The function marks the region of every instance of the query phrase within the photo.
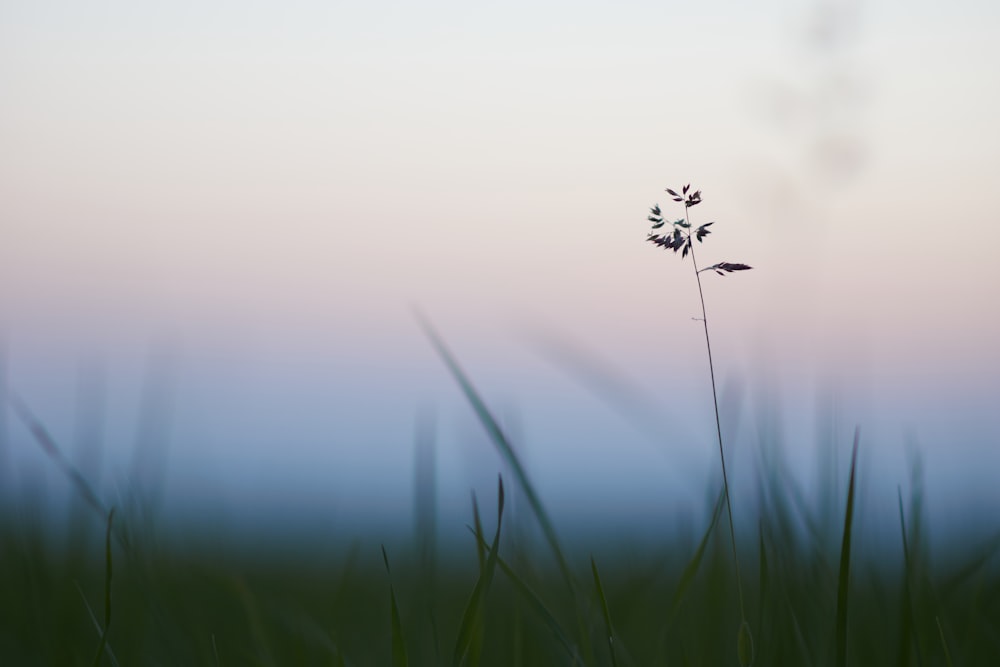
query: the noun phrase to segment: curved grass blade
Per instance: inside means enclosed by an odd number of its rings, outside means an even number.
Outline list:
[[[108,514],[105,544],[105,555],[106,561],[104,594],[105,592],[105,611],[104,626],[101,636],[100,642],[93,661],[94,667],[99,667],[107,643],[107,636],[111,620],[111,586],[113,570],[112,563],[112,557],[111,540],[113,520],[116,508],[112,508]]]
[[[988,563],[1000,548],[1000,533],[993,536],[979,547],[973,550],[977,554],[952,574],[945,578],[945,582],[941,587],[942,591],[942,605],[946,602],[953,594]]]
[[[537,594],[509,565],[503,558],[498,556],[497,564],[501,570],[507,577],[545,624],[556,639],[565,650],[567,657],[576,665],[583,667],[583,663],[559,622]],[[485,549],[490,549],[481,534],[477,534],[473,531],[478,541]]]
[[[386,552],[383,544],[382,553],[386,570],[389,577],[390,583],[391,623],[391,645],[392,661],[393,667],[407,667],[408,661],[398,607],[391,578],[391,573]]]
[[[76,588],[79,594],[91,621],[99,637],[103,633],[100,622],[95,614],[78,582],[74,582]],[[119,667],[119,663],[112,648],[110,643],[106,643],[104,650],[110,661],[113,667]]]
[[[572,575],[558,540],[554,526],[543,506],[540,499],[523,466],[506,436],[480,396],[447,347],[435,331],[421,314],[417,313],[418,321],[437,352],[461,388],[474,411],[501,455],[513,471],[538,521],[554,555],[561,573],[569,588],[575,592],[575,586]]]
[[[473,490],[472,497],[473,517],[475,530],[476,534],[484,534],[483,530],[476,496]],[[477,540],[476,546],[477,548],[477,556],[480,574],[484,571],[486,563],[486,545]]]
[[[691,585],[699,569],[712,533],[721,515],[726,490],[721,489],[715,504],[710,522],[694,554],[683,570],[677,588],[673,597],[671,611],[669,617],[669,622],[673,622],[678,612],[688,589]]]
[[[11,393],[8,399],[15,414],[25,425],[44,452],[62,471],[70,480],[87,503],[93,509],[103,518],[109,517],[109,511],[99,499],[93,488],[87,480],[63,453],[45,427],[30,410],[25,402],[16,394]]]
[[[601,358],[592,350],[584,348],[579,342],[562,335],[536,334],[529,339],[529,343],[543,359],[570,377],[576,384],[590,393],[647,437],[650,442],[658,445],[655,451],[666,456],[670,454],[660,446],[667,438],[668,430],[663,426],[666,422],[669,426],[669,435],[678,441],[691,441],[695,439],[693,434],[683,428],[681,421],[664,416],[664,408],[649,397],[649,393],[633,380],[622,373],[609,362]]]
[[[835,642],[836,646],[836,666],[841,667],[847,667],[847,623],[851,541],[856,477],[856,462],[859,440],[859,429],[855,428],[854,438],[851,461],[849,483],[838,578],[836,624]]]
[[[474,665],[478,664],[481,654],[484,637],[484,633],[481,628],[473,636],[471,645],[468,650],[468,655],[467,660],[470,665]],[[475,490],[472,493],[472,502],[474,526],[477,534],[484,534]],[[478,565],[480,577],[485,570],[487,558],[486,553],[487,546],[484,542],[476,541]]]
[[[954,665],[939,617],[935,616],[935,620],[939,634],[945,657],[947,667],[954,667]]]
[[[496,532],[485,567],[481,572],[465,609],[459,631],[453,656],[453,665],[457,667],[465,662],[476,636],[483,634],[483,618],[486,595],[490,587],[497,564],[503,512],[504,506],[504,490],[501,476],[498,482],[498,515]]]
[[[789,595],[787,588],[783,589],[783,596],[785,604],[785,611],[788,616],[795,641],[795,648],[797,648],[799,653],[799,664],[808,667],[817,664],[811,652],[809,643],[806,639],[802,624],[794,604]]]
[[[570,595],[570,600],[576,613],[577,629],[587,663],[593,662],[592,648],[582,610],[578,603],[578,592],[576,583],[559,543],[554,526],[544,508],[539,497],[524,468],[506,436],[446,346],[424,317],[417,311],[416,316],[424,331],[458,383],[477,416],[504,459],[512,469],[552,551],[561,575]]]
[[[602,613],[605,625],[606,636],[611,656],[612,667],[618,667],[618,662],[616,654],[616,645],[615,635],[609,609],[594,557],[591,558],[592,571],[601,606]]]

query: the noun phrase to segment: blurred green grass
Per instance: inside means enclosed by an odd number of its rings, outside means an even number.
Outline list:
[[[597,557],[579,543],[564,544],[505,434],[447,349],[435,338],[440,352],[512,473],[510,493],[519,494],[531,513],[502,513],[502,485],[496,517],[481,517],[473,496],[467,540],[438,543],[434,506],[433,445],[418,434],[413,537],[386,547],[345,536],[331,552],[304,539],[294,544],[269,544],[266,525],[254,540],[269,547],[255,550],[225,539],[190,542],[163,534],[140,488],[119,495],[117,509],[105,503],[23,405],[21,419],[77,492],[66,535],[54,535],[36,496],[0,506],[0,665],[522,665],[736,665],[748,639],[734,595],[737,586],[727,531],[720,529],[721,494],[709,493],[697,540],[683,539],[669,526],[645,526],[645,532],[663,537],[640,550],[610,549]],[[1000,665],[1000,534],[981,542],[970,537],[931,545],[923,528],[925,507],[918,460],[907,502],[899,489],[899,524],[878,525],[882,538],[876,548],[852,519],[865,514],[865,497],[854,497],[855,456],[846,470],[828,467],[814,503],[791,476],[777,445],[762,439],[755,487],[740,493],[739,502],[756,501],[742,512],[737,534],[745,574],[745,605],[756,665]],[[990,512],[956,517],[984,535],[995,529]],[[587,541],[620,534],[616,527],[594,521]]]
[[[341,553],[324,565],[304,552],[302,559],[235,552],[232,548],[184,549],[113,542],[112,614],[103,664],[182,665],[394,664],[390,584],[376,544],[344,545]],[[667,556],[651,553],[600,560],[600,593],[586,553],[568,553],[582,592],[573,598],[547,555],[501,542],[499,555],[503,560],[483,601],[478,652],[480,665],[558,665],[562,664],[629,665],[737,665],[736,636],[740,618],[731,594],[735,584],[725,533],[712,530],[697,572],[686,581],[693,548]],[[997,545],[965,545],[963,562],[933,567],[917,545],[908,545],[909,557],[891,565],[859,557],[852,565],[846,632],[847,665],[995,665],[1000,654],[1000,575],[990,558]],[[0,656],[9,665],[91,665],[102,634],[92,615],[103,618],[105,569],[101,540],[95,538],[86,552],[52,546],[37,525],[7,519],[0,530]],[[836,556],[788,542],[763,518],[757,544],[744,544],[744,553],[760,553],[746,590],[758,665],[833,665],[838,591]],[[449,663],[465,610],[479,578],[475,543],[471,536],[467,546],[441,557],[430,579],[415,548],[390,551],[399,632],[411,666]],[[676,614],[671,615],[671,602],[686,583]],[[582,642],[588,642],[592,658],[583,658]],[[578,633],[576,616],[582,617],[585,637]]]

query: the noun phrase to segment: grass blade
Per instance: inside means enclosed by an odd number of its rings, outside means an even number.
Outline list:
[[[491,585],[498,558],[498,553],[504,504],[504,490],[501,476],[498,483],[498,514],[496,531],[488,559],[485,566],[481,572],[465,609],[459,631],[453,656],[453,665],[457,667],[464,662],[477,635],[481,635],[483,631],[483,615],[486,595]]]
[[[680,421],[664,417],[664,407],[651,399],[647,391],[615,368],[608,362],[599,358],[595,352],[584,348],[576,341],[565,337],[545,334],[536,334],[531,339],[531,344],[544,359],[568,375],[581,387],[597,398],[659,446],[668,439],[668,435],[678,441],[692,441],[695,437],[686,431],[677,432],[682,428]],[[657,446],[658,453],[666,455],[666,451]],[[665,422],[669,424],[669,433],[664,427]]]
[[[513,471],[542,529],[544,535],[554,555],[561,573],[569,588],[575,592],[575,587],[570,570],[558,540],[554,526],[543,506],[540,499],[521,462],[503,431],[445,344],[428,322],[418,313],[417,318],[425,333],[459,385],[474,411],[501,455]]]
[[[392,661],[393,667],[407,667],[408,663],[407,653],[403,636],[402,627],[400,616],[392,582],[388,559],[385,549],[383,544],[382,549],[382,553],[387,573],[389,577],[390,583],[391,621],[391,645]]]
[[[671,611],[669,617],[669,622],[673,621],[680,608],[681,604],[688,589],[692,584],[700,566],[712,533],[721,515],[725,494],[723,488],[720,492],[714,508],[710,522],[694,554],[683,570],[673,598]]]
[[[425,333],[461,388],[476,414],[503,458],[512,469],[552,551],[561,575],[570,595],[572,605],[576,612],[577,632],[588,663],[592,661],[592,647],[588,639],[589,635],[578,599],[577,586],[559,543],[554,526],[545,510],[537,493],[517,455],[503,431],[442,340],[422,315],[418,311],[417,318]]]
[[[484,533],[482,526],[476,495],[473,490],[472,496],[472,500],[474,527],[476,534],[480,535]],[[477,548],[477,556],[480,574],[484,571],[486,563],[486,545],[477,540],[476,546]]]
[[[947,667],[954,667],[954,665],[950,652],[939,617],[935,616],[935,620],[939,634],[945,657]]]
[[[942,595],[942,603],[944,602],[989,562],[1000,548],[1000,534],[996,534],[980,547],[972,550],[977,554],[952,574],[945,578],[945,582],[941,587],[944,591]]]
[[[99,637],[103,632],[101,624],[89,603],[83,591],[78,582],[74,582],[76,588],[79,594],[90,619]],[[106,642],[104,651],[108,656],[110,661],[114,667],[119,667],[119,663],[110,644]]]
[[[478,664],[479,659],[481,655],[484,636],[484,632],[476,631],[472,639],[472,642],[468,650],[468,662],[472,665]],[[477,555],[478,563],[478,570],[481,577],[486,568],[487,557],[486,554],[488,545],[483,541],[476,540]],[[472,497],[473,518],[476,534],[480,535],[484,534],[476,494],[473,490]]]
[[[910,653],[911,643],[914,639],[915,613],[913,606],[913,600],[912,583],[913,579],[912,566],[909,548],[909,543],[901,493],[901,489],[897,487],[899,510],[903,549],[904,561],[902,596],[903,618],[902,617],[898,654],[898,664],[902,667],[910,664]],[[922,664],[919,642],[917,643],[918,655],[918,664]]]
[[[817,664],[810,649],[810,645],[805,636],[802,623],[788,592],[787,587],[783,592],[785,604],[785,611],[791,626],[793,636],[795,640],[795,645],[799,653],[798,664],[808,667]]]
[[[618,667],[615,643],[615,635],[609,609],[606,598],[595,561],[592,556],[591,561],[592,571],[601,606],[602,613],[604,621],[607,640],[611,656],[611,660],[613,667]]]
[[[851,542],[856,475],[856,463],[859,441],[859,429],[855,428],[851,462],[848,493],[841,550],[837,592],[836,632],[835,636],[836,650],[836,666],[841,667],[847,667],[847,624]]]
[[[100,642],[93,661],[94,667],[99,667],[107,642],[107,636],[111,620],[111,586],[113,569],[112,564],[112,554],[111,543],[112,527],[115,510],[113,507],[108,514],[105,544],[105,556],[106,560],[105,575],[105,609],[104,626],[101,636]]]
[[[500,569],[524,598],[545,624],[556,639],[565,650],[568,658],[576,665],[583,666],[579,656],[559,622],[538,595],[509,565],[503,558],[498,556],[497,563]],[[477,541],[486,549],[490,549],[481,534],[476,534]]]
[[[87,503],[103,518],[109,518],[109,511],[98,498],[91,485],[63,453],[45,427],[33,414],[22,399],[12,392],[9,397],[10,405],[17,416],[25,425],[44,452],[62,471],[70,480]]]

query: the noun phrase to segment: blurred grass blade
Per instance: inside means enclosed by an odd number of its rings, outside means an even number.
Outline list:
[[[799,653],[799,659],[797,664],[806,666],[807,667],[816,664],[815,660],[810,649],[810,645],[805,636],[798,612],[796,611],[795,606],[790,597],[787,588],[784,592],[785,611],[788,615],[791,626],[792,633],[795,640],[795,646]]]
[[[458,383],[477,416],[504,459],[513,471],[552,551],[561,575],[570,595],[572,606],[576,614],[577,630],[587,663],[592,662],[592,647],[582,610],[577,601],[578,596],[577,585],[561,548],[554,526],[545,510],[537,493],[517,455],[503,431],[446,346],[424,317],[417,311],[416,316],[424,331]]]
[[[113,520],[115,512],[113,507],[108,514],[107,519],[107,523],[105,545],[105,585],[104,589],[105,599],[105,610],[104,625],[99,645],[94,658],[93,663],[94,667],[99,666],[107,644],[107,637],[111,619],[111,586],[113,569],[112,564],[112,557],[111,540]]]
[[[996,534],[980,547],[973,550],[977,555],[960,567],[952,574],[945,579],[945,583],[941,586],[942,592],[942,604],[966,582],[989,562],[1000,548],[1000,534]]]
[[[841,667],[847,667],[847,625],[851,543],[856,476],[856,463],[859,441],[859,428],[855,428],[854,438],[851,461],[849,482],[840,560],[837,591],[836,634],[836,666]]]
[[[569,567],[559,543],[554,526],[549,518],[533,485],[509,441],[497,422],[445,344],[421,313],[417,313],[417,319],[436,350],[458,383],[477,416],[502,456],[513,471],[538,521],[554,555],[561,573],[568,587],[575,593],[575,586]]]
[[[668,622],[672,622],[676,616],[686,593],[698,572],[712,533],[721,515],[725,494],[724,488],[719,493],[710,522],[693,556],[684,568],[674,595]]]
[[[759,522],[759,591],[758,614],[757,622],[759,631],[763,633],[763,619],[765,602],[768,591],[769,579],[769,570],[766,550],[764,540],[763,525]]]
[[[600,358],[594,350],[585,349],[579,341],[570,339],[563,335],[537,333],[531,336],[530,344],[544,359],[568,375],[579,385],[604,403],[646,436],[652,442],[661,445],[666,439],[667,431],[663,425],[669,422],[669,434],[675,441],[692,441],[695,437],[686,431],[678,432],[683,426],[679,420],[664,419],[664,407],[650,398],[649,392],[617,369],[608,361]],[[659,446],[656,450],[661,454],[668,454]]]
[[[499,543],[501,534],[502,518],[504,506],[504,490],[501,476],[498,482],[498,510],[496,531],[488,559],[485,567],[481,572],[465,609],[459,631],[453,656],[453,666],[457,667],[465,662],[475,638],[484,634],[483,620],[486,595],[490,587],[497,564]]]
[[[391,573],[387,556],[384,545],[382,545],[382,553],[390,585],[391,621],[391,643],[392,663],[393,667],[407,667],[408,661],[399,612],[392,582]]]
[[[79,594],[91,621],[99,637],[102,633],[102,628],[101,624],[89,603],[83,591],[78,582],[73,582]],[[111,643],[105,643],[105,652],[114,667],[119,667],[119,663],[110,644]]]
[[[748,621],[743,620],[738,631],[737,644],[737,650],[738,658],[742,667],[751,667],[754,657],[754,647],[752,635]]]
[[[472,495],[473,518],[474,522],[475,534],[480,535],[484,533],[482,526],[476,495],[473,490]],[[480,575],[484,571],[486,563],[486,545],[478,540],[476,542],[478,563]]]
[[[537,594],[509,565],[503,558],[498,556],[497,563],[501,570],[507,577],[545,624],[553,635],[565,650],[567,656],[574,664],[582,666],[579,656],[559,622]],[[482,535],[478,533],[476,537],[478,542],[485,548],[489,548]]]
[[[608,605],[594,557],[591,558],[592,571],[596,588],[598,594],[605,626],[605,632],[611,656],[611,660],[613,667],[618,667],[618,662],[616,654],[615,639],[615,635]]]
[[[484,637],[484,632],[480,631],[474,634],[471,644],[468,650],[468,660],[469,664],[478,664],[481,654]],[[478,570],[480,577],[486,568],[486,556],[487,546],[485,542],[477,539],[476,543]],[[473,521],[477,536],[484,534],[476,495],[473,489],[472,494]]]
[[[935,616],[935,620],[939,634],[944,654],[947,667],[954,667],[954,664],[951,655],[944,633],[939,617]]]
[[[27,405],[18,395],[11,393],[8,399],[15,414],[23,422],[46,455],[50,457],[70,480],[87,503],[103,518],[107,518],[109,513],[89,483],[85,478],[63,453],[46,429],[30,410]]]
[[[901,492],[901,488],[897,486],[898,502],[904,560],[902,595],[902,614],[898,652],[898,663],[900,667],[904,667],[910,664],[910,652],[911,644],[914,638],[913,631],[915,623],[915,613],[913,608],[912,585],[913,578],[909,548],[909,542],[906,525]],[[918,653],[920,648],[918,643]]]
[[[910,580],[911,570],[911,562],[909,550],[909,542],[905,520],[904,512],[901,493],[901,488],[897,485],[898,503],[899,515],[901,528],[903,552],[904,556],[905,573],[907,577],[907,584]]]
[[[764,539],[763,522],[758,522],[759,542],[759,578],[758,583],[759,587],[758,610],[757,619],[758,631],[763,645],[764,629],[765,602],[768,598],[769,592],[769,567]],[[753,656],[752,637],[750,636],[751,650],[750,655]]]

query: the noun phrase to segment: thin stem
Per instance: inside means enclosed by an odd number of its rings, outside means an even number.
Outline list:
[[[690,238],[692,232],[688,231],[689,247],[698,287],[702,313],[701,321],[704,327],[709,364],[720,456],[724,483],[724,489],[736,576],[737,580],[739,601],[742,621],[746,621],[742,582],[736,543],[735,532],[726,465],[724,452],[714,369],[708,326],[706,309],[700,276],[694,252],[694,245]],[[688,224],[687,230],[691,229],[688,208],[685,204],[685,219]]]

